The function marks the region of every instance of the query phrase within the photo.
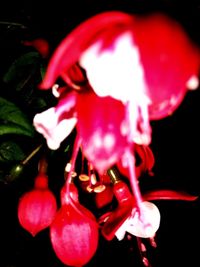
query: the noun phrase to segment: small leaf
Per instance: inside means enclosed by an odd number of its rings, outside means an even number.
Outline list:
[[[34,134],[34,129],[32,124],[28,119],[24,113],[13,103],[5,99],[0,97],[0,135],[9,134],[17,134],[24,135],[32,137]]]
[[[14,161],[20,161],[24,159],[25,155],[24,153],[18,144],[12,141],[7,141],[0,144],[0,162],[5,163],[3,162]]]

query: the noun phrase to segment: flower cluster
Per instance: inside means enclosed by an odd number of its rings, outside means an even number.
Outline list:
[[[108,241],[116,237],[121,241],[127,232],[140,238],[154,238],[160,223],[160,213],[156,205],[150,200],[171,199],[194,200],[195,198],[186,194],[169,190],[151,191],[142,196],[139,185],[138,178],[145,172],[150,172],[154,165],[154,157],[150,147],[152,130],[150,124],[150,120],[159,120],[172,114],[181,103],[188,89],[194,89],[198,87],[198,78],[200,63],[200,56],[198,48],[194,45],[180,25],[176,22],[162,14],[153,14],[146,16],[136,16],[116,11],[112,11],[98,14],[82,23],[70,33],[66,37],[57,48],[50,61],[44,79],[40,85],[40,89],[51,89],[58,101],[57,105],[41,113],[35,115],[33,123],[37,131],[44,136],[50,149],[57,150],[64,139],[76,128],[77,134],[75,140],[71,159],[67,173],[66,182],[61,192],[61,207],[55,214],[54,220],[45,225],[42,218],[37,220],[37,231],[33,226],[36,222],[30,220],[31,227],[23,227],[34,235],[43,228],[50,226],[51,241],[56,254],[63,263],[72,266],[84,266],[93,256],[97,248],[99,229],[101,233]],[[113,209],[97,218],[79,202],[78,192],[72,180],[78,151],[81,151],[88,164],[88,174],[79,173],[79,182],[83,184],[84,191],[96,193],[96,199],[97,207],[105,206],[115,199],[118,203]],[[19,217],[23,225],[23,218],[28,216],[26,212],[27,206],[18,208],[23,213]],[[29,197],[40,202],[40,207],[45,200],[36,195]],[[65,82],[65,86],[60,86],[59,81],[60,77]],[[140,157],[140,164],[137,163],[136,154]],[[128,178],[126,180],[120,179],[120,175]],[[147,259],[144,259],[145,265],[149,267]],[[43,207],[44,213],[46,208],[45,203]],[[37,215],[39,218],[39,210],[36,210]],[[31,208],[31,214],[36,213]]]

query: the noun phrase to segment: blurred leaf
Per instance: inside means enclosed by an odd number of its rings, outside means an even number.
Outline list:
[[[39,97],[32,98],[32,102],[31,103],[34,107],[34,108],[36,111],[39,110],[43,109],[47,107],[47,103],[44,98],[37,96]]]
[[[3,162],[14,161],[20,161],[24,159],[25,155],[20,146],[16,143],[12,141],[6,141],[0,144],[0,162],[5,163]]]
[[[40,69],[40,71],[42,79],[44,78],[46,71],[46,67],[45,66],[41,64]]]
[[[17,81],[17,90],[20,91],[28,82],[35,73],[35,72],[38,68],[40,65],[41,56],[40,55],[38,52],[30,52],[21,56],[15,61],[13,63],[5,75],[4,74],[3,80],[5,83],[14,82],[16,83]]]
[[[0,135],[11,134],[18,134],[33,137],[34,133],[34,129],[33,125],[29,121],[25,114],[13,103],[5,99],[0,97]]]

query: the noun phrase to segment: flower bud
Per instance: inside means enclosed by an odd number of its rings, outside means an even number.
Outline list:
[[[34,189],[26,193],[20,198],[18,206],[18,217],[20,225],[26,230],[34,237],[37,233],[46,228],[51,224],[54,218],[57,208],[56,198],[53,194],[48,188],[48,181],[46,175],[38,175],[35,181],[35,185]]]
[[[65,190],[62,190],[61,199],[68,199],[68,201],[62,201],[62,205],[50,227],[50,236],[52,245],[55,252],[58,258],[65,264],[71,266],[82,266],[88,263],[94,255],[96,251],[98,244],[98,225],[95,218],[93,214],[78,202],[77,197],[75,203],[73,198],[70,199],[68,196],[64,197]]]

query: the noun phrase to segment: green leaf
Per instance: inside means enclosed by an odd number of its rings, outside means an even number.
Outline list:
[[[12,141],[6,141],[0,144],[0,162],[4,163],[8,162],[21,161],[25,158],[25,155],[20,146],[16,143]]]
[[[11,134],[16,134],[23,135],[31,137],[33,137],[34,133],[34,128],[32,124],[28,119],[24,113],[13,103],[5,99],[0,97],[0,135]]]
[[[40,61],[41,57],[39,53],[37,52],[30,52],[23,55],[14,61],[13,63],[5,75],[4,74],[3,80],[5,83],[14,82],[14,81],[19,83],[17,87],[17,90],[20,90],[29,80],[35,72],[36,70],[40,65]]]
[[[40,72],[42,79],[44,78],[46,71],[46,67],[45,66],[41,64],[40,68]]]

